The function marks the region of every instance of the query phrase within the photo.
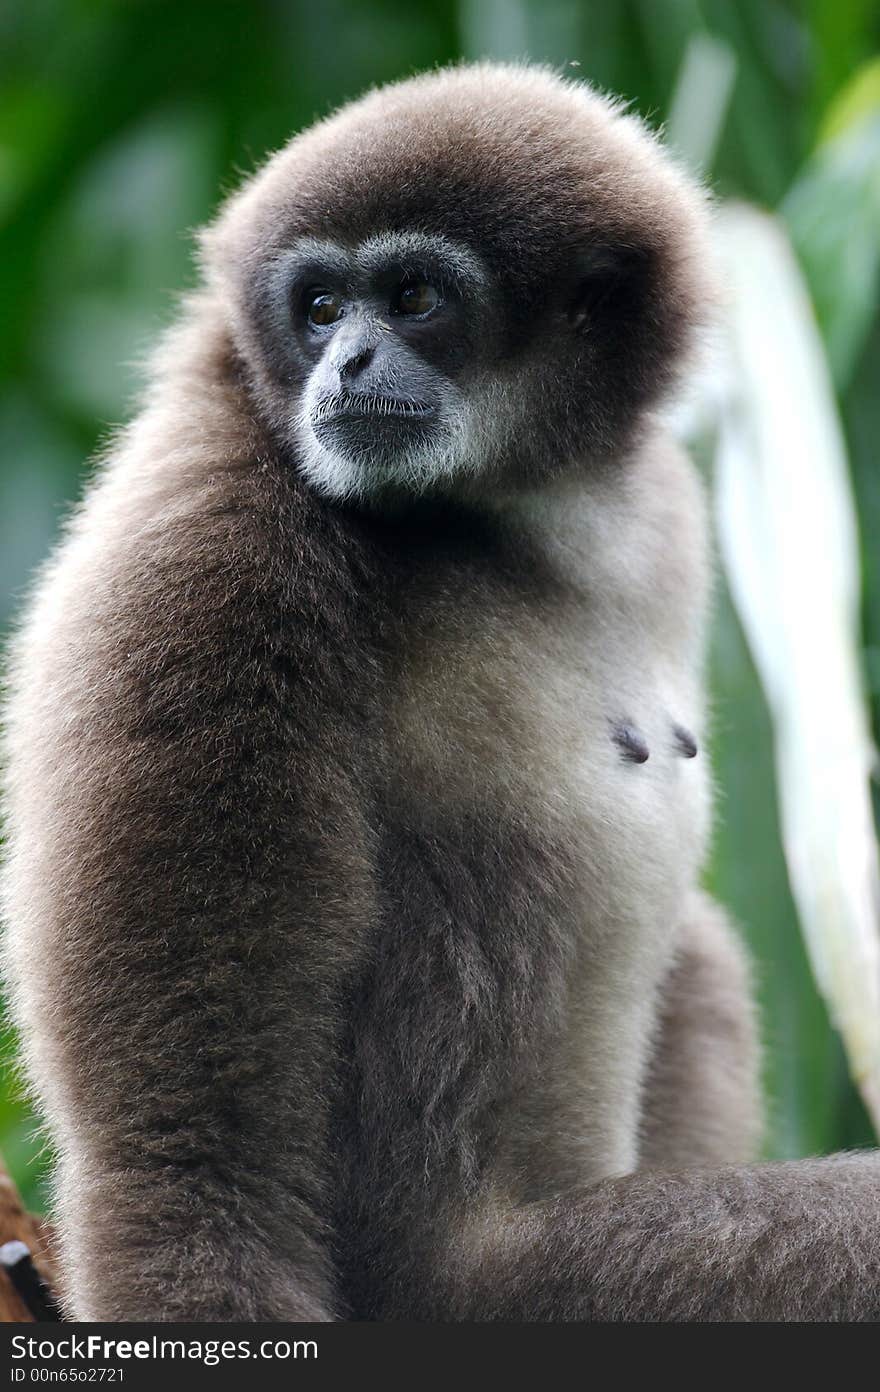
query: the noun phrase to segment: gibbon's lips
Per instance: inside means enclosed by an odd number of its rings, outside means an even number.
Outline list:
[[[429,403],[402,398],[365,393],[340,392],[321,399],[312,411],[310,419],[313,429],[317,430],[350,421],[378,423],[387,421],[397,423],[414,423],[426,420],[436,415],[436,408]]]

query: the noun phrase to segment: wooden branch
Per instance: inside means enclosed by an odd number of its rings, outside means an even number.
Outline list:
[[[60,1319],[53,1293],[56,1286],[56,1268],[51,1249],[51,1232],[47,1224],[25,1211],[14,1183],[0,1160],[0,1323]]]

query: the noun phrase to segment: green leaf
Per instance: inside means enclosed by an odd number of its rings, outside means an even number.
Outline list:
[[[880,291],[880,60],[861,70],[833,105],[823,129],[824,137],[780,207],[803,267],[828,352],[835,383],[840,390],[849,383],[870,330]]]
[[[870,790],[874,755],[860,666],[856,521],[843,437],[826,362],[802,280],[781,221],[744,206],[725,210],[720,223],[730,286],[732,333],[731,374],[723,400],[716,464],[719,532],[728,581],[766,696],[774,728],[774,750],[783,842],[790,882],[816,982],[843,1037],[853,1074],[880,1131],[880,869]]]

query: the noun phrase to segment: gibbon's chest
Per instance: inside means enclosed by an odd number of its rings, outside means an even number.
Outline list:
[[[601,887],[614,882],[619,910],[621,885],[639,906],[652,896],[658,906],[684,892],[699,865],[705,840],[708,806],[701,701],[690,626],[669,616],[669,606],[700,603],[683,582],[677,595],[640,574],[638,586],[610,584],[595,565],[577,563],[566,583],[548,587],[492,584],[490,576],[470,574],[458,588],[454,574],[428,599],[414,591],[399,652],[390,669],[386,732],[391,776],[429,820],[455,823],[478,813],[483,824],[514,817],[576,848],[584,878]]]
[[[459,612],[436,613],[433,625],[422,624],[419,643],[394,672],[388,726],[392,775],[433,818],[457,820],[476,810],[491,819],[493,805],[505,819],[513,812],[526,824],[543,826],[582,844],[585,870],[604,880],[618,869],[629,883],[657,878],[666,885],[672,865],[688,880],[700,860],[706,821],[705,755],[699,746],[701,721],[693,679],[653,643],[648,628],[618,634],[588,603],[571,607],[562,619],[530,612],[471,613],[464,597]]]

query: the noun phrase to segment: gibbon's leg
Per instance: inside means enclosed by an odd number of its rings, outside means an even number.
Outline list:
[[[755,1159],[761,1128],[759,1060],[756,1013],[751,997],[748,965],[742,946],[722,910],[705,896],[697,895],[681,929],[678,950],[663,990],[658,1030],[643,1093],[643,1118],[639,1168],[647,1170],[742,1163]]]
[[[536,1322],[598,1320],[874,1321],[880,1318],[880,1155],[877,1151],[716,1171],[643,1172],[603,1182],[575,1196],[482,1216],[480,1220],[457,1226],[441,1254],[433,1286],[425,1295],[432,1305],[401,1316],[454,1320]]]
[[[411,1297],[383,1317],[473,1321],[768,1320],[880,1320],[880,1151],[771,1164],[729,1165],[752,1152],[758,1135],[757,1051],[745,956],[721,910],[701,897],[684,923],[646,1087],[644,1139],[640,1171],[543,1202],[513,1207],[500,1198],[451,1222],[430,1274],[418,1273],[408,1290],[425,1292],[414,1309]]]

